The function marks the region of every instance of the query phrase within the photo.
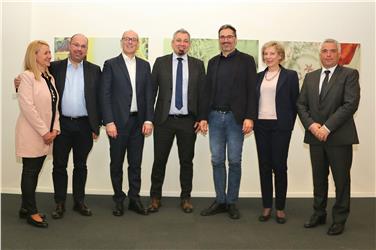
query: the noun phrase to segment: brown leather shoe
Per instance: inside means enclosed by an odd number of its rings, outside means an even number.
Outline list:
[[[160,199],[152,197],[151,200],[151,202],[148,208],[148,212],[152,213],[157,212],[158,212],[158,211],[162,204],[161,203]]]
[[[181,202],[181,207],[183,211],[183,212],[188,213],[192,213],[193,211],[193,206],[190,199],[189,198],[187,199],[183,199]]]

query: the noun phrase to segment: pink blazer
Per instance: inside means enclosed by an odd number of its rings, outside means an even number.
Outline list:
[[[51,96],[47,83],[42,77],[40,81],[35,80],[33,72],[26,71],[21,74],[21,82],[18,89],[18,99],[20,111],[16,126],[16,155],[22,157],[40,157],[51,153],[52,149],[52,144],[46,145],[43,140],[43,135],[49,132],[52,117]],[[56,104],[56,114],[53,129],[60,131],[59,115]],[[52,77],[51,83],[55,86],[55,82]]]

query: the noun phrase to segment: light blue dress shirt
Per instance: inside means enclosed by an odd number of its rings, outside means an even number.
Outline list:
[[[83,62],[80,63],[76,69],[72,63],[68,60],[66,75],[65,85],[63,93],[61,108],[62,108],[62,115],[70,117],[79,117],[88,115],[86,107],[85,95],[84,88],[84,81]]]
[[[188,80],[189,76],[188,61],[188,57],[186,54],[182,56],[177,56],[174,52],[172,58],[172,63],[173,67],[172,70],[173,76],[172,89],[172,93],[171,104],[169,114],[172,115],[179,114],[183,115],[187,115],[188,113]],[[179,57],[183,58],[182,62],[183,68],[183,107],[179,110],[175,107],[175,103],[176,81],[176,77],[178,61],[177,58]]]

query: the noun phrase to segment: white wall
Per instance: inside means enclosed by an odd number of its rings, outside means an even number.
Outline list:
[[[162,42],[164,37],[170,37],[174,31],[182,27],[190,31],[192,38],[217,38],[217,30],[222,24],[229,23],[237,27],[239,39],[259,39],[260,45],[270,40],[293,41],[321,41],[326,38],[331,37],[343,42],[356,42],[361,44],[361,69],[360,73],[361,95],[360,107],[355,117],[361,144],[354,147],[354,157],[352,171],[352,196],[362,196],[375,197],[375,58],[375,3],[370,3],[265,3],[238,1],[197,1],[180,3],[176,1],[143,1],[137,4],[132,1],[97,3],[3,3],[2,16],[3,33],[2,40],[2,82],[1,86],[2,128],[2,192],[19,193],[20,176],[22,165],[15,157],[14,142],[14,129],[18,113],[18,106],[12,85],[13,77],[22,70],[22,63],[27,44],[34,39],[47,40],[52,46],[54,37],[71,35],[79,32],[91,37],[120,37],[125,30],[134,29],[143,37],[149,37],[149,57],[151,65],[157,56],[162,55]],[[292,136],[289,158],[289,197],[312,197],[312,179],[308,147],[303,144],[303,128],[298,121]],[[112,194],[109,170],[108,140],[103,129],[100,138],[95,144],[88,160],[89,172],[87,182],[87,193],[98,194]],[[208,137],[198,136],[194,168],[193,196],[214,196]],[[258,169],[254,135],[245,140],[243,152],[243,171],[240,195],[244,197],[260,197]],[[178,196],[180,192],[178,159],[176,145],[171,152],[167,168],[164,189],[164,196]],[[153,158],[153,149],[152,136],[146,139],[142,169],[142,186],[141,195],[149,195],[151,169]],[[39,180],[38,191],[54,192],[51,178],[52,162],[51,157],[46,161]],[[72,166],[70,161],[69,175],[71,178]],[[333,196],[333,183],[329,194]]]

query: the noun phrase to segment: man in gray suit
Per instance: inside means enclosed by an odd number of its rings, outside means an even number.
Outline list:
[[[359,143],[353,116],[358,107],[360,98],[359,74],[357,70],[338,65],[340,54],[340,45],[336,40],[328,39],[321,44],[320,53],[320,57],[322,68],[307,74],[305,78],[297,104],[298,114],[302,123],[306,130],[305,135],[304,142],[310,144],[310,152],[313,176],[314,194],[314,213],[309,220],[303,226],[307,228],[312,228],[317,226],[326,222],[326,212],[328,188],[329,165],[333,175],[336,191],[336,201],[332,209],[332,215],[333,221],[327,233],[329,235],[337,235],[343,232],[345,223],[349,215],[350,199],[350,170],[352,162],[352,145]]]
[[[143,206],[140,200],[139,194],[141,185],[141,169],[142,155],[144,143],[144,137],[151,134],[153,127],[152,123],[153,115],[152,90],[150,67],[148,62],[135,56],[137,50],[139,46],[139,40],[137,32],[131,31],[125,31],[120,41],[122,49],[122,53],[118,56],[105,61],[103,69],[101,99],[103,122],[106,127],[106,132],[109,138],[110,146],[110,156],[111,160],[110,167],[112,185],[114,190],[113,198],[115,205],[113,212],[113,216],[122,216],[124,212],[123,202],[126,196],[122,189],[123,181],[123,167],[124,157],[127,152],[128,163],[129,203],[128,209],[143,215],[148,215],[147,211]]]
[[[155,109],[154,130],[154,160],[151,179],[152,183],[150,193],[151,199],[151,203],[149,207],[149,212],[157,212],[161,205],[162,187],[164,179],[167,160],[175,137],[176,137],[180,164],[181,202],[181,207],[184,212],[189,213],[193,211],[193,207],[190,199],[192,187],[194,150],[196,138],[196,133],[199,132],[199,119],[202,103],[202,92],[205,81],[205,72],[204,65],[202,61],[187,55],[190,45],[190,35],[185,29],[180,29],[174,33],[171,45],[174,53],[161,57],[157,58],[152,71],[152,75],[154,94],[154,99],[158,96]]]

